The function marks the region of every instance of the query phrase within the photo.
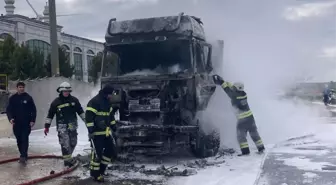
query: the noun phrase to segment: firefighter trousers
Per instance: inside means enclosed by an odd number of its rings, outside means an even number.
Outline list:
[[[67,163],[72,161],[72,154],[77,144],[77,135],[78,135],[76,126],[75,128],[69,127],[69,125],[66,126],[61,126],[62,127],[61,129],[59,125],[58,132],[59,144],[61,145],[61,149],[64,162]]]
[[[104,174],[107,167],[112,161],[112,158],[115,157],[115,153],[116,151],[114,142],[112,136],[98,135],[93,137],[93,146],[91,140],[91,145],[92,149],[91,152],[90,171],[90,175],[95,178],[99,176]]]
[[[248,154],[251,152],[250,151],[247,139],[247,133],[249,133],[256,146],[258,149],[258,151],[263,151],[265,148],[260,136],[253,116],[251,116],[249,117],[238,121],[237,128],[237,137],[240,147],[242,154]]]

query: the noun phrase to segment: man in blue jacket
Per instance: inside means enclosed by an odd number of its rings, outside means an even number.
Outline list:
[[[9,98],[8,107],[7,105],[6,111],[8,119],[12,125],[14,134],[16,138],[17,142],[18,149],[20,153],[20,158],[19,163],[25,164],[27,160],[28,156],[29,138],[31,131],[31,127],[33,127],[35,123],[36,115],[36,107],[33,98],[29,94],[25,92],[25,86],[24,82],[17,82],[17,92]]]
[[[328,105],[330,101],[330,97],[331,91],[328,85],[326,83],[323,93],[323,101],[326,106]]]

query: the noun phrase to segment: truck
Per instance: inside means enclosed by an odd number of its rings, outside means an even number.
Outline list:
[[[204,158],[213,156],[217,154],[220,146],[220,134],[214,129],[210,129],[207,123],[198,117],[198,113],[204,111],[207,107],[216,87],[210,74],[213,70],[212,58],[223,58],[218,54],[212,54],[213,47],[206,39],[203,24],[200,18],[181,13],[174,16],[155,17],[118,21],[114,18],[109,21],[105,39],[100,80],[101,88],[108,84],[114,87],[115,91],[112,101],[114,107],[119,113],[119,119],[115,138],[119,154],[123,156],[128,155],[148,155],[153,156],[170,154],[185,149],[198,158]]]

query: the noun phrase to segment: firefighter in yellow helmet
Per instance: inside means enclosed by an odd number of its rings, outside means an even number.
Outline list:
[[[107,85],[102,88],[99,93],[88,102],[85,115],[86,119],[86,125],[88,129],[89,134],[89,138],[91,142],[92,152],[92,158],[90,162],[90,175],[95,181],[102,182],[104,181],[103,175],[104,175],[107,165],[111,162],[113,157],[116,157],[116,150],[115,141],[111,133],[111,129],[114,133],[116,129],[116,122],[114,116],[115,111],[112,107],[112,103],[108,100],[113,96],[114,91],[112,86]]]
[[[247,99],[247,95],[244,89],[244,84],[240,82],[235,82],[237,83],[232,84],[223,80],[219,75],[213,75],[214,83],[221,86],[229,97],[230,97],[232,105],[235,109],[237,120],[237,138],[240,145],[241,151],[242,153],[238,156],[251,154],[247,140],[248,131],[251,137],[258,149],[259,153],[262,153],[265,149],[264,145],[258,132],[254,117],[248,103]]]

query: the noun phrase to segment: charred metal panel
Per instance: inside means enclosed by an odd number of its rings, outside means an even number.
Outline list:
[[[192,16],[179,14],[181,15],[175,16],[157,17],[129,20],[121,21],[117,21],[114,19],[110,21],[105,37],[107,44],[128,42],[126,43],[136,42],[146,37],[150,37],[145,39],[146,40],[158,41],[164,39],[168,39],[163,37],[166,37],[178,39],[176,36],[181,36],[181,38],[194,37],[205,41],[205,33],[200,21],[200,19]]]

